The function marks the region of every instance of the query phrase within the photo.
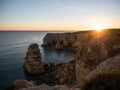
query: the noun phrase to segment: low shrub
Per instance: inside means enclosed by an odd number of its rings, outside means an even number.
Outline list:
[[[90,79],[85,80],[84,84],[82,88],[82,90],[120,90],[120,72],[111,72],[107,73],[104,73],[98,74]]]

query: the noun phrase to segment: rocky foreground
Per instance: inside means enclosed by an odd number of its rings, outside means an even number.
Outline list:
[[[119,86],[120,84],[120,30],[118,29],[112,29],[108,30],[105,30],[100,32],[94,31],[85,31],[70,33],[59,33],[55,34],[49,33],[45,36],[43,40],[43,44],[44,48],[48,46],[52,46],[56,48],[57,49],[61,49],[69,51],[76,53],[74,60],[71,61],[67,63],[55,65],[51,64],[51,66],[45,65],[43,65],[41,59],[39,51],[39,49],[36,50],[37,45],[34,48],[30,46],[26,55],[24,66],[25,71],[26,71],[31,74],[40,74],[40,79],[44,84],[37,86],[33,84],[33,83],[27,86],[21,86],[21,88],[16,88],[18,83],[18,87],[19,85],[19,80],[18,82],[14,83],[14,90],[20,89],[22,90],[120,90]],[[101,85],[98,81],[98,86],[95,86],[97,82],[92,85],[91,83],[92,79],[93,81],[97,80],[103,83],[112,82],[108,84],[110,85]],[[107,76],[107,80],[103,81],[103,82],[98,79],[98,78],[105,77]],[[114,83],[113,84],[113,79],[110,78],[113,77],[117,79],[114,79]],[[47,86],[49,85],[55,85],[56,86]],[[94,89],[91,87],[90,86],[93,86],[94,88]],[[41,73],[43,74],[41,76],[40,72]],[[99,87],[97,88],[96,89],[95,87]],[[47,84],[49,84],[48,85],[44,85]],[[88,87],[90,88],[85,88]]]

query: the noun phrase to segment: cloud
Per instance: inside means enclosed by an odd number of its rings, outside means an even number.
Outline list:
[[[69,5],[64,4],[62,1],[58,0],[56,0],[57,3],[63,7],[66,8],[76,11],[81,12],[87,12],[89,10],[86,9],[73,7]]]

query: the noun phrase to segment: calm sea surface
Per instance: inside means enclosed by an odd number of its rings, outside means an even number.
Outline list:
[[[23,69],[23,64],[25,55],[27,51],[28,46],[32,43],[38,43],[39,45],[40,50],[42,55],[43,62],[46,63],[53,62],[57,64],[58,63],[64,62],[68,62],[68,61],[73,59],[74,55],[74,54],[63,51],[57,51],[53,48],[47,47],[49,48],[42,48],[41,45],[43,41],[43,37],[48,33],[51,33],[49,32],[29,32],[31,31],[25,32],[20,32],[10,31],[12,32],[7,31],[5,32],[0,32],[0,90],[4,90],[7,87],[13,83],[13,81],[17,80],[18,79],[25,79],[30,80],[39,81],[37,77],[30,76],[26,75]],[[57,32],[50,32],[53,33],[59,33]]]

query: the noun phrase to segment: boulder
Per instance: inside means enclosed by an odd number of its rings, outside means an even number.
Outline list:
[[[31,44],[28,48],[28,50],[24,59],[24,68],[27,73],[32,74],[37,74],[44,73],[44,68],[42,63],[41,54],[39,49],[38,44]]]
[[[16,90],[24,88],[31,88],[36,86],[35,82],[31,81],[28,81],[26,80],[21,79],[19,80],[14,81],[13,85],[12,88],[13,86],[12,90]]]

